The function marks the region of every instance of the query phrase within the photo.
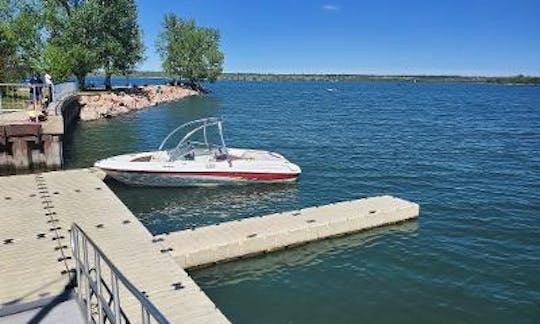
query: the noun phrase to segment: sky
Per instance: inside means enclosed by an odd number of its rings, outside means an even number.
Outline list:
[[[143,32],[147,59],[138,67],[142,71],[161,71],[161,60],[155,49],[155,42],[165,13],[173,13],[185,18],[194,19],[198,25],[219,29],[221,36],[221,48],[225,56],[224,72],[285,73],[411,74],[480,75],[492,76],[505,75],[540,75],[540,0],[330,0],[326,1],[306,0],[138,0],[139,22]]]

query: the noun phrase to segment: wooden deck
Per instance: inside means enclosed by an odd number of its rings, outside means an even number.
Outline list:
[[[68,230],[74,222],[84,229],[131,282],[146,295],[172,323],[228,323],[227,319],[181,267],[168,254],[160,252],[163,248],[146,229],[101,180],[85,169],[31,175],[0,177],[0,243],[0,314],[18,305],[35,302],[61,293],[68,280],[68,270],[72,268],[70,257],[70,237]],[[129,299],[121,305],[127,313],[141,312],[137,304],[130,305]],[[179,282],[182,289],[177,289]]]

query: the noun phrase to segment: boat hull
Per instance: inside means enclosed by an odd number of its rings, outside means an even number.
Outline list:
[[[107,175],[116,180],[127,184],[141,186],[170,187],[195,186],[239,185],[253,183],[286,183],[295,182],[298,178],[299,174],[283,173],[223,172],[163,172],[141,171],[109,170],[103,169]]]

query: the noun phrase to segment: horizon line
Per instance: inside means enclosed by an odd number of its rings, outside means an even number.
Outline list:
[[[392,73],[385,74],[381,73],[334,73],[320,72],[312,73],[290,72],[232,72],[229,71],[221,73],[223,74],[266,75],[303,75],[326,76],[359,76],[382,77],[452,77],[483,78],[500,78],[517,77],[538,78],[540,75],[519,73],[513,74],[486,75],[478,74],[449,74],[443,73],[439,74],[417,73],[408,74]],[[166,73],[163,71],[157,70],[134,70],[134,73],[138,72],[149,73]]]

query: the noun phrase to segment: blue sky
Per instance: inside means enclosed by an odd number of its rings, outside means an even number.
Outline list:
[[[199,25],[217,28],[221,34],[221,47],[225,55],[224,72],[301,73],[437,74],[486,75],[540,75],[540,0],[349,0],[345,1],[244,0],[138,0],[140,25],[143,29],[147,60],[138,67],[142,70],[161,70],[160,59],[154,49],[155,40],[160,30],[163,14],[171,12],[185,18],[194,18]]]

